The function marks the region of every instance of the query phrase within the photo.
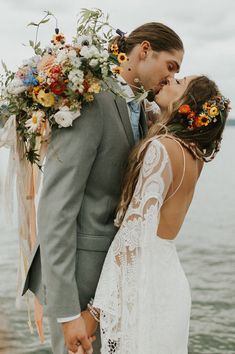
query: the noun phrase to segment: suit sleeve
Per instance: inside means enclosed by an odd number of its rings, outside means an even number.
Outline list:
[[[91,103],[84,108],[80,117],[75,120],[72,127],[57,129],[53,132],[45,165],[43,186],[38,209],[38,232],[41,251],[42,270],[42,274],[44,293],[44,302],[46,306],[48,315],[55,317],[66,317],[71,316],[81,312],[75,274],[76,264],[77,222],[77,217],[79,213],[90,171],[96,157],[98,148],[102,138],[103,128],[103,117],[100,105],[98,99]]]

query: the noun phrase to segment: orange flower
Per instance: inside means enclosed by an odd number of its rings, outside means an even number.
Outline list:
[[[202,126],[201,121],[197,115],[194,120],[193,125],[195,128],[200,128]]]
[[[57,33],[59,34],[55,34],[52,39],[51,42],[55,45],[60,43],[63,44],[65,43],[65,37],[63,33]]]
[[[179,113],[182,114],[189,114],[191,111],[191,109],[189,105],[185,104],[186,105],[181,105],[178,110]]]
[[[201,114],[198,118],[198,122],[199,126],[207,126],[210,122],[210,120],[208,116],[204,114]]]

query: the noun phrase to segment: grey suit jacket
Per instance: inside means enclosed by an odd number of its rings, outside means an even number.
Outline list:
[[[129,117],[126,101],[110,92],[102,92],[96,96],[95,101],[83,108],[81,116],[73,122],[73,127],[58,129],[53,132],[52,139],[49,148],[44,174],[43,186],[38,209],[38,237],[40,246],[36,247],[24,288],[23,294],[29,289],[35,293],[46,307],[47,315],[55,317],[65,317],[75,315],[85,308],[88,301],[94,295],[106,253],[117,230],[113,223],[116,207],[120,196],[122,179],[130,150],[134,145],[134,139]],[[146,134],[147,130],[144,114],[142,110],[140,121],[142,136]]]

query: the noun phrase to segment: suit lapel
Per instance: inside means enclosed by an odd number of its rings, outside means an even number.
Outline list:
[[[115,103],[117,107],[122,123],[127,137],[129,143],[132,148],[135,144],[134,137],[132,129],[130,120],[127,106],[126,101],[122,98],[118,96],[116,96],[115,99]]]

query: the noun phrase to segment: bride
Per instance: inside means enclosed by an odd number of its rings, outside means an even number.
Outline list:
[[[102,347],[101,354],[187,354],[191,300],[189,284],[180,263],[174,241],[182,225],[192,200],[196,184],[205,162],[211,161],[219,150],[223,132],[229,108],[229,101],[221,96],[215,83],[204,76],[191,76],[180,80],[171,79],[156,96],[156,101],[161,108],[161,123],[153,125],[148,135],[132,153],[115,222],[120,227],[106,257],[93,304],[89,304],[87,310],[82,313],[90,336],[94,333],[97,321],[100,321]]]

